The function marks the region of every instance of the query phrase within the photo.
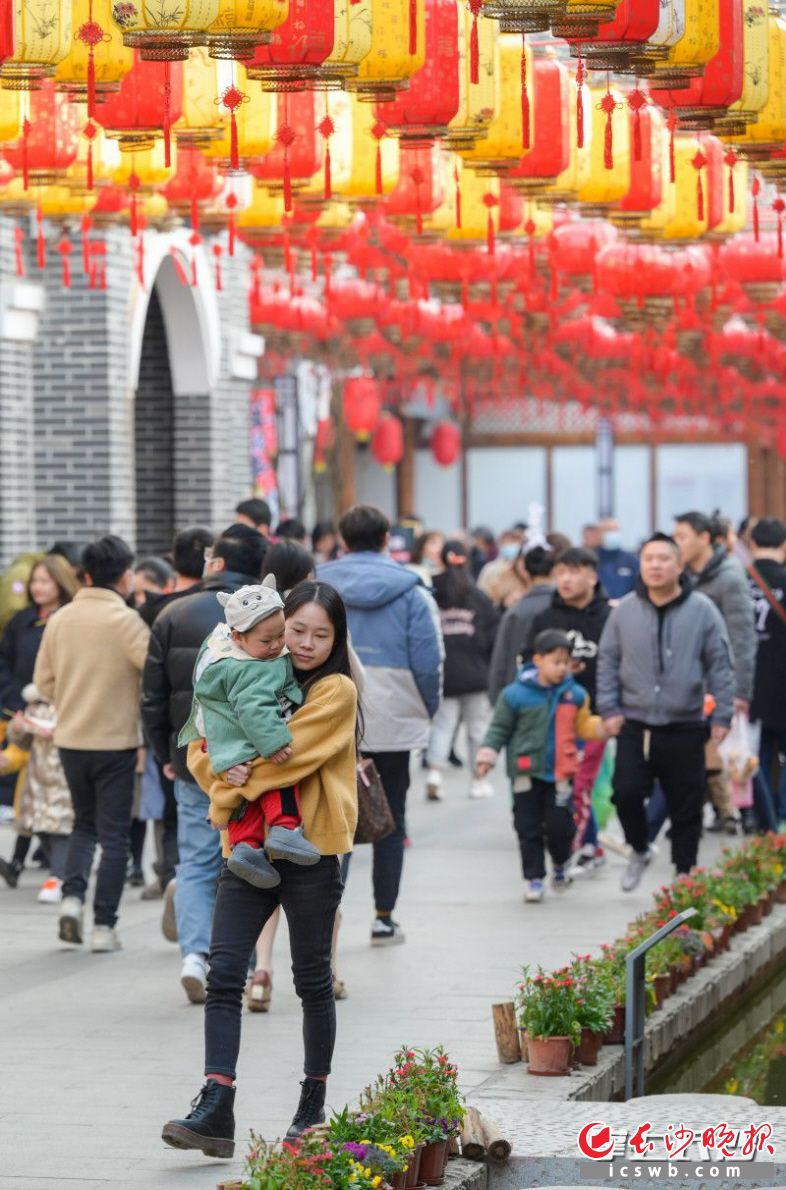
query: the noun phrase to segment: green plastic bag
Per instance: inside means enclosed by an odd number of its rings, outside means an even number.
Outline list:
[[[601,766],[592,791],[592,805],[598,826],[602,831],[615,809],[611,800],[613,791],[612,784],[615,762],[615,747],[610,743],[606,748]]]

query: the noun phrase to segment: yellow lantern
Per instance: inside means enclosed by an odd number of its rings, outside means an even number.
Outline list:
[[[578,181],[577,195],[579,202],[592,209],[583,212],[603,214],[608,208],[626,195],[630,187],[630,122],[624,95],[615,89],[587,88],[592,125],[589,149],[585,146],[583,153],[589,168]]]
[[[525,137],[522,125],[521,74],[522,38],[512,34],[502,34],[499,39],[500,85],[500,98],[499,107],[485,134],[472,147],[461,150],[465,163],[471,167],[486,172],[499,172],[517,165],[526,150],[523,145],[531,143],[532,129],[532,102],[530,106],[529,126]],[[527,89],[528,95],[533,96],[532,52],[528,45],[524,45]]]
[[[330,159],[331,193],[340,195],[351,185],[353,156],[353,110],[351,98],[346,92],[324,94],[324,114],[332,121],[334,130],[329,139]],[[323,170],[319,170],[298,189],[297,197],[299,203],[318,204],[325,202],[325,176]]]
[[[21,132],[20,96],[17,92],[0,89],[0,145],[7,144],[16,140]]]
[[[121,33],[113,20],[110,0],[72,0],[74,37],[67,55],[57,66],[55,72],[55,85],[58,90],[68,94],[74,101],[93,103],[89,85],[92,58],[92,73],[94,77],[94,95],[100,98],[119,89],[120,82],[133,66],[133,51],[124,46]]]
[[[684,32],[670,49],[665,59],[657,64],[650,80],[653,87],[678,89],[692,78],[701,76],[703,69],[717,53],[720,46],[720,11],[719,0],[685,0]]]
[[[539,189],[539,193],[545,203],[576,202],[579,188],[588,182],[591,173],[593,157],[593,141],[595,121],[589,100],[589,93],[585,87],[585,100],[583,104],[583,149],[578,149],[576,132],[577,124],[577,94],[575,86],[569,88],[569,150],[570,158],[568,166],[555,179],[551,184]]]
[[[768,78],[769,84],[768,97],[755,122],[746,128],[744,134],[731,137],[741,155],[752,161],[767,160],[772,153],[780,149],[786,136],[786,23],[780,18],[770,15],[768,19],[768,59],[769,67]]]
[[[649,238],[660,238],[668,240],[691,240],[701,236],[707,231],[708,223],[707,218],[708,202],[703,202],[704,210],[700,213],[697,195],[697,171],[692,164],[701,147],[697,137],[678,135],[675,142],[675,182],[664,186],[662,201],[649,216],[641,220],[640,231]],[[702,182],[706,188],[706,170]]]
[[[712,229],[711,237],[721,239],[745,230],[748,222],[748,191],[749,171],[748,162],[739,159],[734,166],[734,211],[729,213],[728,202],[724,202],[724,214],[721,222]]]
[[[249,205],[237,214],[237,225],[239,229],[245,232],[258,230],[263,231],[279,231],[285,219],[283,194],[279,193],[273,193],[265,186],[255,183]]]
[[[207,37],[207,43],[210,55],[214,58],[248,60],[253,58],[256,46],[270,41],[271,32],[287,19],[289,12],[289,0],[218,0],[218,12],[211,22]]]
[[[276,118],[276,96],[250,84],[244,67],[237,62],[232,68],[228,63],[218,63],[218,94],[222,95],[231,84],[233,68],[235,76],[235,86],[246,96],[245,101],[238,106],[235,113],[239,167],[243,169],[244,163],[270,152],[275,142]],[[228,110],[221,104],[217,108],[223,119],[220,137],[214,140],[204,150],[205,156],[218,161],[223,170],[231,169],[232,145],[231,127]]]
[[[372,0],[334,0],[334,36],[333,49],[320,68],[320,77],[327,86],[331,77],[340,84],[357,76],[359,66],[371,51],[373,15]]]
[[[192,51],[183,69],[182,112],[173,129],[178,142],[202,149],[224,136],[226,119],[223,108],[216,102],[219,92],[217,64],[208,54],[204,47],[199,47]]]
[[[4,0],[11,9],[9,14],[12,52],[0,62],[0,79],[4,88],[14,90],[35,89],[42,79],[52,75],[57,64],[65,58],[71,48],[72,36],[72,5],[55,0]]]
[[[520,237],[527,237],[531,236],[536,239],[541,239],[550,234],[554,226],[554,212],[553,207],[537,202],[527,201],[525,204],[522,224],[516,234]]]
[[[740,134],[744,132],[745,126],[755,121],[767,101],[769,90],[769,29],[766,9],[759,0],[743,0],[743,86],[741,98],[729,107],[727,117],[717,125],[719,133]]]
[[[151,148],[121,153],[121,162],[112,175],[112,184],[121,188],[128,188],[133,174],[139,179],[139,189],[143,191],[151,191],[169,181],[176,171],[177,165],[176,148],[172,146],[170,166],[166,164],[164,142],[159,140]]]
[[[219,16],[219,0],[183,0],[168,7],[159,0],[116,0],[112,7],[113,18],[122,31],[124,45],[139,49],[142,60],[160,60],[169,61],[186,60],[192,47],[205,44],[208,30]]]
[[[459,105],[457,114],[450,122],[442,144],[455,151],[471,147],[477,139],[485,135],[500,106],[498,25],[494,20],[480,19],[477,25],[479,64],[477,84],[471,81],[470,43],[472,35],[473,18],[466,5],[459,0],[459,33],[458,44],[459,66]]]
[[[347,89],[356,93],[367,102],[382,102],[392,100],[397,92],[405,88],[410,78],[425,63],[425,0],[373,0],[372,13],[371,47],[359,65],[356,77],[345,80]],[[413,36],[410,27],[410,11],[414,6],[416,13],[416,29]]]
[[[400,158],[398,140],[390,136],[377,137],[374,130],[380,131],[373,109],[370,105],[360,102],[360,97],[352,95],[351,99],[352,111],[352,139],[351,170],[349,178],[340,189],[334,188],[336,196],[350,202],[368,202],[392,191],[398,179]]]
[[[94,137],[79,136],[76,161],[66,170],[65,181],[71,190],[77,193],[93,193],[89,184],[88,174],[92,175],[93,187],[100,186],[109,182],[122,165],[122,157],[120,147],[117,140],[110,138],[100,126],[96,125]]]

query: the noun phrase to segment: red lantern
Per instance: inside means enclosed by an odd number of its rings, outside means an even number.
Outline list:
[[[248,79],[261,81],[264,90],[277,91],[302,91],[307,87],[322,86],[331,81],[341,81],[343,73],[335,74],[322,65],[333,50],[335,25],[333,0],[289,0],[289,13],[287,19],[272,32],[270,43],[258,46],[253,59],[247,66]]]
[[[166,199],[170,208],[182,212],[189,211],[193,230],[199,230],[199,203],[209,203],[221,193],[223,182],[216,167],[204,157],[199,149],[188,145],[179,146],[177,158],[177,167],[174,177],[161,188],[161,192]]]
[[[376,105],[376,113],[388,132],[403,138],[421,142],[438,137],[457,113],[459,104],[458,10],[455,0],[425,0],[425,64],[412,76],[408,89],[402,92],[393,100]]]
[[[551,260],[554,268],[572,278],[589,278],[593,273],[596,254],[603,247],[616,241],[618,233],[610,224],[603,220],[596,219],[571,222],[566,222],[555,228],[550,237]]]
[[[521,158],[521,164],[506,174],[506,180],[518,191],[534,193],[548,185],[570,164],[569,93],[569,79],[567,71],[559,61],[545,58],[536,58],[533,64],[534,80],[534,115],[531,151]]]
[[[665,127],[663,117],[658,109],[648,105],[637,111],[632,111],[629,116],[631,123],[631,143],[640,149],[638,159],[634,148],[630,163],[630,187],[627,193],[608,215],[612,222],[623,226],[635,222],[649,214],[661,203],[663,195],[663,139]]]
[[[379,382],[372,376],[360,376],[347,379],[344,386],[343,408],[344,420],[348,429],[360,441],[367,441],[379,422],[382,408]]]
[[[23,135],[15,144],[4,149],[4,155],[9,164],[25,179],[25,189],[28,178],[35,184],[48,184],[74,163],[77,155],[79,122],[77,109],[68,101],[67,97],[56,92],[53,82],[46,80],[41,83],[40,90],[32,91],[30,101],[30,119],[26,122]]]
[[[778,455],[782,460],[786,461],[786,428],[782,428],[777,431],[775,440],[775,444]]]
[[[327,470],[327,455],[334,445],[335,437],[335,424],[332,417],[320,418],[317,424],[313,460],[313,465],[316,472],[321,474]]]
[[[321,115],[318,111],[319,94],[313,90],[308,90],[301,93],[283,93],[277,97],[278,126],[276,147],[262,156],[256,164],[250,167],[250,173],[272,190],[283,191],[286,211],[292,211],[292,193],[307,183],[322,166],[324,154],[324,142],[317,129]]]
[[[647,48],[645,44],[657,29],[660,17],[660,0],[621,0],[612,20],[602,23],[596,36],[582,40],[577,49],[586,59],[588,69],[612,71],[619,73],[633,73],[638,65],[631,60]]]
[[[654,101],[668,110],[674,109],[678,117],[681,129],[707,129],[716,121],[725,117],[730,106],[741,98],[744,80],[743,29],[743,6],[740,0],[720,0],[719,9],[720,33],[720,48],[698,78],[691,79],[686,87],[676,90],[653,89],[651,93]]]
[[[436,424],[432,433],[430,444],[431,454],[437,464],[444,467],[452,466],[458,458],[461,450],[461,433],[459,428],[455,423],[443,421]]]
[[[422,221],[440,206],[445,197],[441,161],[441,152],[438,146],[433,144],[418,145],[404,143],[401,152],[399,178],[394,188],[384,201],[385,213],[395,220],[416,231],[419,236],[422,232]]]
[[[376,461],[387,470],[391,469],[401,461],[404,451],[404,439],[402,422],[396,417],[386,413],[382,417],[371,439],[371,452]]]
[[[166,63],[142,60],[136,50],[134,68],[123,78],[118,93],[109,96],[97,109],[96,119],[107,131],[109,135],[119,140],[121,149],[138,150],[151,148],[157,139],[167,135],[170,127],[180,117],[182,110],[182,62]]]

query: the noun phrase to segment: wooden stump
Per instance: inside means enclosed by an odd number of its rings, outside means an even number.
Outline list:
[[[494,1028],[499,1061],[505,1064],[521,1061],[521,1051],[517,1021],[513,1002],[505,1002],[492,1006]]]
[[[467,1159],[473,1161],[483,1161],[486,1156],[485,1138],[481,1115],[474,1106],[466,1108],[461,1137],[461,1147],[462,1155]]]

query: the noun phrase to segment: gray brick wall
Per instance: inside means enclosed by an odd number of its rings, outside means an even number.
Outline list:
[[[217,295],[222,343],[220,367],[211,391],[167,398],[163,333],[157,301],[153,299],[140,373],[141,393],[132,392],[129,334],[135,291],[130,238],[125,228],[96,229],[92,235],[106,240],[106,290],[90,290],[82,272],[78,233],[72,233],[72,285],[66,292],[61,285],[61,260],[56,250],[60,229],[48,225],[47,268],[37,270],[32,229],[28,227],[26,261],[29,283],[44,286],[45,300],[34,344],[0,338],[0,566],[18,551],[62,537],[84,541],[110,529],[144,550],[166,548],[173,528],[201,522],[220,528],[231,522],[234,505],[250,492],[249,423],[249,381],[233,376],[235,335],[248,330],[248,251],[240,246],[235,261],[222,257],[223,291]],[[13,282],[13,220],[0,217],[0,300]],[[213,266],[210,241],[205,243],[204,285]],[[162,470],[164,452],[169,456],[169,479]]]

